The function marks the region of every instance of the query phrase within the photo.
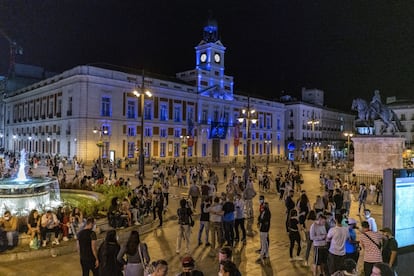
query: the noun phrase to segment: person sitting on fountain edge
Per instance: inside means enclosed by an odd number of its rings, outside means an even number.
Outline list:
[[[18,222],[17,217],[13,216],[12,216],[10,211],[5,211],[4,215],[0,220],[0,247],[6,249],[6,241],[7,243],[7,249],[11,249],[17,245],[18,241],[18,235],[17,226]]]

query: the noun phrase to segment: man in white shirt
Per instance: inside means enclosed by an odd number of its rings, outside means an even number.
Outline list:
[[[378,231],[376,222],[374,218],[372,217],[371,216],[371,211],[369,209],[365,209],[364,211],[364,215],[366,219],[366,220],[369,224],[370,229],[372,232],[376,232]]]
[[[329,229],[327,236],[327,241],[330,242],[328,258],[328,265],[329,275],[331,275],[338,270],[342,269],[345,256],[346,252],[345,247],[346,240],[350,239],[349,238],[349,234],[348,227],[343,227],[341,223],[342,219],[342,214],[336,214],[335,216],[336,226]]]

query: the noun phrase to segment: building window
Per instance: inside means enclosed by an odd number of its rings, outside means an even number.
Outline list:
[[[165,128],[161,128],[160,131],[160,137],[166,138],[167,136],[167,129]]]
[[[192,147],[188,147],[187,150],[187,155],[188,157],[192,157],[193,155],[193,148]]]
[[[206,157],[207,155],[207,144],[203,143],[202,146],[202,157]]]
[[[128,136],[136,136],[136,128],[132,126],[128,126],[127,133]]]
[[[238,146],[235,146],[234,149],[234,156],[237,156],[238,154]]]
[[[160,120],[163,121],[167,121],[168,119],[168,110],[167,105],[166,103],[162,103],[160,106]]]
[[[165,157],[166,155],[166,143],[162,142],[164,143],[160,143],[160,157]]]
[[[261,115],[259,117],[259,127],[261,130],[264,126],[264,117],[265,116]]]
[[[67,116],[71,116],[72,114],[73,98],[71,97],[68,98],[68,103]],[[39,115],[38,114],[38,107],[36,112],[36,108],[35,111],[35,116]],[[36,106],[38,105],[36,102]]]
[[[174,157],[179,157],[180,144],[178,143],[174,143]]]
[[[179,106],[174,106],[174,111],[173,116],[174,116],[173,118],[174,122],[181,122],[181,107]]]
[[[111,116],[111,98],[109,97],[102,97],[101,108],[101,116],[107,116],[107,117]]]
[[[151,147],[151,143],[146,142],[145,144],[144,142],[144,154],[147,159],[150,155]]]
[[[179,138],[181,135],[181,129],[177,129],[179,128],[175,129],[174,130],[174,137]]]
[[[281,129],[281,123],[280,125],[281,122],[279,118],[277,120],[277,130],[280,131]]]
[[[130,119],[135,119],[136,117],[135,112],[136,114],[136,101],[132,100],[128,100],[127,105],[127,118]]]
[[[263,144],[259,144],[259,154],[262,155],[263,153]]]
[[[208,120],[208,111],[206,110],[202,110],[202,114],[201,123],[206,124],[207,124]]]
[[[135,143],[133,142],[128,142],[128,149],[127,154],[128,158],[132,158],[134,157],[135,147]]]
[[[228,144],[224,144],[224,156],[228,156]]]
[[[152,120],[152,103],[147,103],[149,102],[145,103],[144,110],[144,119],[147,120]]]
[[[187,120],[193,122],[194,120],[194,107],[190,106],[187,106]]]
[[[145,137],[152,137],[152,128],[150,127],[145,127],[144,134]]]

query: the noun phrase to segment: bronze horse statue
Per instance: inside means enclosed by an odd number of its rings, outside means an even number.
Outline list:
[[[403,127],[396,114],[393,110],[382,104],[375,106],[370,103],[369,105],[365,100],[360,98],[355,98],[352,103],[351,109],[358,111],[358,116],[359,120],[365,122],[373,124],[374,120],[380,119],[384,124],[380,131],[380,134],[383,134],[386,129],[390,126],[393,128],[391,130],[394,135],[395,132],[402,131]]]

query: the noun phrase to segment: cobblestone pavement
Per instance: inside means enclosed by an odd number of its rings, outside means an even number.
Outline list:
[[[260,247],[259,235],[254,223],[255,236],[249,237],[245,246],[238,244],[234,249],[234,259],[243,275],[281,275],[312,275],[309,267],[304,266],[303,261],[289,262],[289,240],[285,228],[285,209],[283,201],[279,200],[275,192],[265,193],[265,200],[269,202],[272,215],[270,235],[270,262],[265,265],[255,263],[259,255],[254,251]],[[79,260],[78,254],[73,249],[71,253],[54,257],[42,257],[38,259],[25,259],[0,264],[0,275],[81,275]],[[176,275],[180,270],[180,260],[184,254],[176,254],[175,250],[177,231],[178,226],[175,220],[168,220],[161,229],[154,227],[159,225],[155,222],[148,232],[142,236],[142,240],[148,244],[151,260],[164,259],[169,263],[169,275]],[[199,226],[197,221],[191,233],[191,254],[196,261],[196,266],[207,275],[217,275],[218,263],[216,254],[211,254],[211,249],[202,245],[197,247],[197,237]],[[302,188],[306,190],[312,205],[320,191],[319,178],[319,172],[304,164],[301,168],[305,181]],[[170,202],[170,207],[165,216],[173,217],[182,193],[187,191],[183,188],[173,187],[169,190],[172,195]],[[379,227],[381,227],[382,219],[382,206],[370,205],[373,215],[376,219]],[[351,208],[351,216],[359,221],[360,219],[357,215],[357,203],[353,202]],[[132,170],[125,173],[119,170],[119,176],[133,176]],[[270,167],[275,174],[282,165],[278,164]],[[254,200],[254,209],[257,214],[258,208],[258,196]],[[71,241],[61,246],[75,247],[75,243]],[[303,242],[301,256],[304,256],[306,246]],[[222,176],[221,168],[216,168],[217,173]],[[219,191],[224,189],[223,182],[219,186]],[[149,170],[146,175],[148,179],[151,174]],[[361,260],[358,267],[362,268]],[[312,261],[312,252],[309,260]],[[134,178],[133,185],[137,183]]]

